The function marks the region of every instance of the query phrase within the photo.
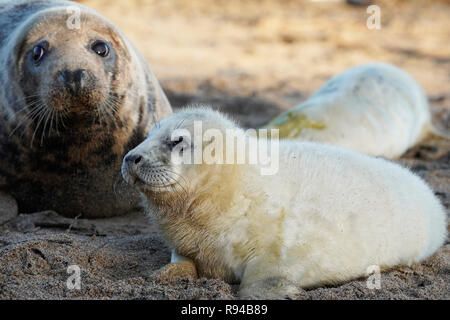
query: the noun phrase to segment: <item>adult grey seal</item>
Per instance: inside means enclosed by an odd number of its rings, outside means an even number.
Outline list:
[[[121,182],[120,167],[124,154],[143,140],[148,132],[159,119],[171,113],[171,107],[158,82],[144,59],[122,32],[110,22],[91,9],[73,2],[57,0],[25,1],[0,1],[0,111],[0,190],[10,193],[17,200],[20,212],[33,212],[43,210],[53,210],[65,216],[82,216],[88,218],[106,217],[123,214],[134,207],[138,200],[138,194]]]

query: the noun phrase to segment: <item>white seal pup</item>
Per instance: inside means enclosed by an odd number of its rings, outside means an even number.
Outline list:
[[[334,77],[326,83],[305,102],[281,114],[266,125],[265,128],[278,128],[280,132],[280,138],[294,138],[299,140],[323,143],[349,148],[370,155],[394,159],[399,157],[410,148],[432,133],[443,137],[433,126],[431,122],[431,116],[426,95],[420,85],[406,72],[392,65],[383,63],[370,63],[354,67]]]
[[[390,267],[420,262],[435,252],[443,243],[446,237],[446,214],[442,205],[424,181],[400,165],[342,148],[292,140],[281,140],[279,146],[279,170],[273,175],[261,175],[261,164],[228,164],[199,162],[192,164],[180,162],[178,156],[191,155],[201,147],[204,159],[207,154],[224,154],[225,150],[211,148],[211,144],[231,148],[226,142],[217,143],[219,135],[206,134],[210,128],[224,134],[229,128],[242,138],[246,133],[218,112],[207,109],[188,109],[168,116],[152,129],[147,139],[125,156],[122,168],[123,178],[141,191],[164,236],[177,253],[192,260],[196,265],[199,276],[220,278],[230,282],[240,282],[240,297],[279,298],[294,295],[298,289],[338,283],[366,275],[367,270],[373,266]],[[198,139],[196,125],[201,120],[204,135]],[[247,143],[256,138],[248,137]]]

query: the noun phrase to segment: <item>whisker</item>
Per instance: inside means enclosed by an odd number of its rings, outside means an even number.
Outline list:
[[[43,107],[43,103],[39,103],[39,104],[32,107],[24,116],[25,118],[18,120],[18,123],[10,133],[10,137],[11,136],[15,133],[17,129],[26,124],[25,123],[25,122],[29,122],[28,123],[22,132],[21,137],[25,132],[28,127],[29,127],[30,123],[34,118],[36,115],[40,113]]]
[[[28,95],[29,96],[20,97],[20,98],[15,100],[15,101],[10,102],[10,104],[12,107],[17,103],[21,102],[25,102],[30,99],[33,98],[40,98],[41,96],[41,94],[37,93],[36,94]],[[36,99],[39,100],[41,99]]]
[[[46,114],[48,111],[47,109],[43,108],[42,108],[39,114],[38,121],[38,123],[37,123],[34,131],[32,137],[31,141],[31,145],[32,147],[35,137],[40,125],[44,119]]]
[[[51,110],[47,109],[45,113],[45,120],[43,129],[41,135],[41,147],[43,144],[44,138],[45,136],[45,132],[47,127],[47,123],[48,123],[50,117],[50,113],[51,113],[53,109]]]

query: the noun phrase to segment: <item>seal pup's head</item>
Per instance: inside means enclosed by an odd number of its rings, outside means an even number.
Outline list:
[[[200,194],[215,194],[214,199],[219,202],[218,198],[224,198],[228,196],[227,190],[231,190],[241,166],[234,164],[226,164],[217,160],[214,153],[224,151],[226,146],[225,142],[218,141],[218,136],[207,135],[209,133],[220,133],[225,140],[225,131],[229,129],[239,135],[244,133],[235,123],[218,112],[204,108],[188,108],[167,117],[155,126],[144,141],[125,156],[122,167],[122,175],[125,181],[135,186],[148,198],[157,202],[166,202],[170,207],[170,199],[197,199]],[[213,156],[208,161],[207,156]],[[215,148],[211,148],[213,144]]]
[[[234,123],[218,112],[203,108],[193,108],[180,111],[165,118],[152,129],[146,140],[128,153],[123,159],[122,174],[126,182],[140,189],[144,207],[156,223],[171,247],[184,256],[194,260],[198,273],[206,277],[217,277],[232,282],[236,280],[236,276],[225,262],[223,255],[219,254],[217,239],[223,234],[224,222],[229,214],[233,215],[235,211],[231,209],[237,205],[236,198],[242,199],[246,185],[246,176],[251,168],[245,164],[232,161],[224,163],[213,157],[227,148],[234,148],[219,139],[227,137],[224,133],[232,131],[237,139],[246,133]],[[195,161],[193,163],[179,162],[182,156]],[[197,164],[194,158],[197,152],[203,159]],[[235,221],[232,216],[230,221]],[[206,159],[211,155],[211,159]]]

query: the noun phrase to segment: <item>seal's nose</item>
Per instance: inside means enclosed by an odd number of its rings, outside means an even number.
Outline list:
[[[65,70],[61,71],[59,75],[60,79],[66,88],[74,95],[78,95],[80,94],[82,89],[86,87],[88,78],[89,78],[89,72],[84,69],[80,69],[73,71]]]
[[[142,156],[138,154],[129,154],[131,155],[127,155],[124,160],[128,165],[135,166],[139,165],[142,159]]]
[[[143,160],[142,162],[143,157],[141,155],[137,154],[129,154],[127,155],[126,155],[123,161],[122,168],[122,175],[125,181],[130,184],[134,184],[136,181],[136,176],[138,175],[138,171],[141,164],[142,166]]]

